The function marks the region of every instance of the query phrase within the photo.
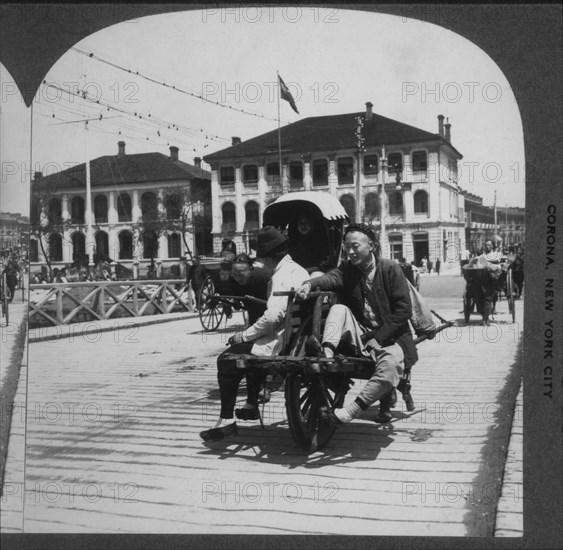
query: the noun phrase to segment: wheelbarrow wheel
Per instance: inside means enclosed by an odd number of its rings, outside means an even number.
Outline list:
[[[199,307],[199,317],[203,328],[207,331],[215,331],[219,326],[224,314],[224,305],[214,298],[215,293],[215,289],[212,278],[208,275],[204,281],[199,291],[198,301]]]
[[[347,381],[336,379],[331,380],[329,375],[324,376],[316,374],[310,377],[302,372],[288,374],[286,379],[285,388],[286,407],[289,425],[294,439],[303,450],[310,454],[322,449],[329,442],[335,431],[335,427],[318,414],[321,407],[339,408],[343,406],[345,396],[349,386]]]
[[[509,270],[507,274],[506,284],[507,292],[506,291],[508,301],[509,309],[509,313],[511,314],[513,323],[515,322],[515,290],[512,275],[512,270]]]
[[[319,416],[320,407],[342,407],[346,393],[349,387],[349,378],[342,374],[320,374],[311,372],[305,366],[301,369],[291,372],[287,375],[285,383],[285,392],[286,410],[289,426],[293,437],[297,444],[308,454],[313,453],[321,449],[328,443],[335,431],[335,427]],[[298,357],[304,357],[304,342],[311,331],[310,327],[316,325],[310,317],[301,327],[297,334],[290,355]]]

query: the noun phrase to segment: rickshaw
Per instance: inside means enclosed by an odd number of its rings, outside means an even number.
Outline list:
[[[232,262],[217,258],[203,262],[204,280],[198,292],[197,301],[200,321],[205,331],[214,331],[218,329],[224,317],[228,317],[232,310],[245,312],[245,307],[250,301],[264,303],[266,302],[249,295],[241,296],[237,294],[233,281],[230,275]]]
[[[310,297],[304,301],[296,301],[294,291],[278,293],[288,298],[288,303],[281,351],[278,356],[233,355],[239,369],[262,369],[272,378],[283,378],[284,396],[289,427],[296,444],[309,454],[324,448],[334,433],[336,427],[319,413],[322,407],[341,407],[354,378],[369,379],[373,373],[374,365],[371,359],[342,356],[338,355],[333,359],[306,356],[305,343],[311,334],[321,341],[325,321],[331,305],[337,302],[337,295],[332,292],[317,291],[310,292]],[[289,221],[297,212],[304,209],[322,217],[331,254],[332,267],[337,266],[341,259],[344,227],[349,218],[339,201],[327,193],[305,191],[283,195],[265,209],[263,218],[266,225],[272,225],[283,231],[287,229]],[[401,389],[406,403],[410,395],[409,373],[405,373]],[[454,323],[447,322],[436,330],[443,330]],[[418,338],[416,344],[426,338]]]
[[[466,284],[463,296],[463,310],[465,323],[469,324],[471,314],[476,306],[478,314],[482,314],[485,298],[485,294],[489,285],[495,282],[491,281],[493,277],[486,267],[480,267],[464,266],[463,270],[463,274]],[[504,287],[510,314],[514,323],[515,321],[515,306],[514,287],[512,270],[508,269],[501,272],[495,293],[498,299],[500,294],[500,290]],[[492,302],[496,305],[496,299]]]

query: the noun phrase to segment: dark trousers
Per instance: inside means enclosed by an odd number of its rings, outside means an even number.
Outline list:
[[[235,344],[231,346],[220,355],[217,360],[217,365],[218,371],[217,375],[220,393],[221,407],[220,417],[227,419],[233,418],[238,391],[241,380],[246,375],[248,397],[247,398],[248,403],[258,407],[258,395],[260,388],[266,377],[266,373],[261,371],[247,371],[236,368],[236,360],[224,358],[226,354],[250,354],[253,344],[252,342],[244,342],[239,344]]]

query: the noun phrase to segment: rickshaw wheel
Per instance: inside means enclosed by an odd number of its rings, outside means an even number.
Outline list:
[[[335,431],[335,427],[319,416],[319,409],[324,406],[333,407],[342,407],[346,393],[349,387],[347,376],[340,374],[310,374],[303,369],[296,372],[290,372],[287,376],[285,384],[285,396],[287,417],[292,436],[299,446],[307,453],[313,453],[321,449],[328,443]],[[303,356],[305,340],[310,333],[311,319],[310,317],[301,327],[296,335],[290,355],[295,356]]]
[[[222,304],[213,298],[215,291],[214,284],[210,275],[208,275],[204,281],[199,291],[198,301],[199,305],[199,319],[205,331],[215,331],[219,326],[224,314],[224,308]]]
[[[464,294],[463,299],[463,305],[464,319],[466,324],[469,324],[470,320],[470,317],[473,306],[471,296],[470,298],[466,290]]]
[[[515,321],[515,310],[514,285],[512,277],[512,270],[508,270],[506,281],[507,295],[509,309],[510,315],[511,313],[513,324]]]

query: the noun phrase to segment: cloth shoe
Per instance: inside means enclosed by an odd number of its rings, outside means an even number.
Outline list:
[[[237,435],[238,431],[236,422],[223,427],[219,428],[214,428],[200,432],[200,437],[205,441],[219,441],[229,437]]]
[[[235,415],[237,419],[248,421],[249,420],[260,420],[260,413],[257,407],[253,408],[241,408],[235,410]]]
[[[374,421],[377,423],[387,423],[391,421],[392,420],[392,416],[389,410],[383,410],[380,408],[379,414],[375,417]]]
[[[344,422],[343,422],[337,417],[332,408],[326,407],[320,407],[318,412],[319,418],[333,426],[336,427],[344,426]]]
[[[313,334],[306,339],[305,345],[305,356],[310,357],[324,357],[324,352],[323,348],[317,338]]]

